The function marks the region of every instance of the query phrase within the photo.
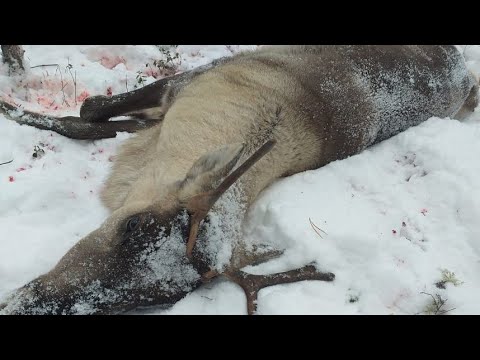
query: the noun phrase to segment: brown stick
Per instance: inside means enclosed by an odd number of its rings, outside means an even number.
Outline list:
[[[32,68],[43,67],[50,67],[54,66],[58,67],[60,65],[58,64],[41,64],[39,65],[32,66],[29,68],[34,69]]]
[[[225,276],[242,287],[246,295],[247,301],[247,311],[249,315],[253,315],[256,311],[256,301],[258,296],[258,292],[263,288],[276,285],[308,280],[333,281],[336,276],[332,273],[326,273],[320,272],[312,265],[308,265],[302,268],[281,273],[266,275],[255,275],[246,273],[240,270],[233,271],[224,273]]]

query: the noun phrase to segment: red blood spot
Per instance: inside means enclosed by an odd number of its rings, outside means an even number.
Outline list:
[[[427,215],[425,214],[429,211],[427,209],[423,208],[420,212],[425,216]]]
[[[103,153],[104,151],[104,149],[103,148],[99,148],[98,150],[97,148],[97,151],[92,152],[91,155],[95,155],[99,153]]]
[[[402,222],[402,227],[406,227],[406,223],[404,222]]]
[[[112,96],[113,93],[112,88],[110,85],[107,89],[106,94],[108,96]]]
[[[102,57],[100,60],[100,61],[103,66],[107,68],[112,69],[119,64],[122,63],[126,64],[126,60],[122,57],[118,56],[111,57],[103,56]]]
[[[156,79],[157,79],[157,78],[159,74],[158,72],[150,68],[146,70],[145,73],[148,76],[150,76]]]
[[[396,230],[392,230],[392,233],[395,234],[398,232]]]
[[[86,98],[90,96],[88,92],[85,90],[77,97],[77,101],[83,102]]]
[[[17,168],[16,171],[17,172],[21,172],[27,170],[23,167],[19,167],[21,168]]]
[[[9,182],[14,182],[15,180],[13,176],[9,176]]]

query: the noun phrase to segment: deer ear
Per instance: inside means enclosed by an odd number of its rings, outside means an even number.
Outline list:
[[[244,146],[245,145],[237,143],[224,146],[216,150],[207,153],[200,157],[193,165],[187,174],[181,185],[181,197],[186,198],[215,188],[219,183],[235,166],[238,162],[243,152]]]

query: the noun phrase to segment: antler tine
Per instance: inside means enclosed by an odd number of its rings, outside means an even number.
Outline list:
[[[246,273],[240,270],[232,271],[228,271],[223,274],[229,279],[239,285],[245,292],[247,300],[247,311],[248,315],[253,315],[256,311],[256,304],[259,291],[266,287],[308,280],[317,280],[330,282],[335,279],[335,274],[328,272],[327,273],[319,271],[314,265],[310,264],[301,268],[285,272],[268,275],[257,275]]]
[[[200,223],[206,216],[208,212],[219,198],[245,173],[257,162],[272,149],[276,142],[274,139],[268,141],[263,145],[240,166],[224,179],[220,185],[215,189],[206,193],[200,194],[190,199],[187,207],[193,212],[190,223],[190,232],[187,244],[187,257],[191,260],[193,249],[195,245]]]
[[[248,315],[255,315],[257,308],[257,297],[261,289],[272,286],[309,280],[313,280],[330,282],[335,280],[335,274],[328,272],[319,271],[314,263],[309,264],[300,268],[284,272],[264,275],[258,275],[247,273],[241,270],[244,266],[249,265],[254,266],[257,264],[267,262],[273,258],[277,258],[283,254],[283,251],[273,250],[263,254],[258,254],[251,259],[256,261],[251,263],[247,262],[227,269],[221,273],[215,270],[208,271],[202,275],[202,282],[207,283],[216,277],[222,275],[239,285],[245,293],[247,302],[247,311]]]
[[[212,198],[213,203],[226,191],[245,173],[257,162],[271,150],[276,143],[276,140],[273,139],[268,141],[263,145],[249,158],[240,166],[223,180],[223,182],[213,191]]]

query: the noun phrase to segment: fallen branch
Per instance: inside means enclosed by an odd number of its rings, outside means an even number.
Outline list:
[[[0,167],[2,165],[8,164],[13,162],[13,158],[12,160],[2,163],[0,163]]]
[[[29,67],[31,68],[31,69],[39,67],[47,67],[54,66],[58,67],[60,65],[58,64],[40,64],[42,65],[37,65]]]
[[[323,239],[322,234],[321,236],[320,231],[324,233],[326,235],[328,235],[325,231],[320,228],[315,224],[313,222],[311,219],[312,218],[309,218],[309,222],[310,222],[312,228],[317,234],[318,235]]]
[[[74,95],[75,105],[77,105],[77,90],[76,73],[76,69],[75,71],[75,75],[74,77],[71,71],[72,67],[73,69],[72,63],[71,65],[68,58],[68,64],[66,68],[70,74],[74,87]]]

